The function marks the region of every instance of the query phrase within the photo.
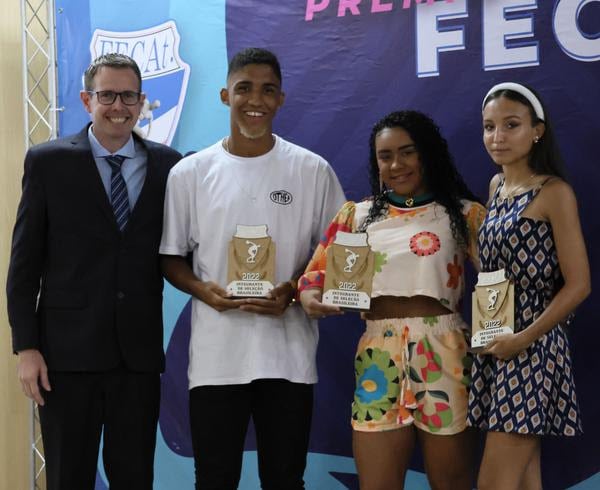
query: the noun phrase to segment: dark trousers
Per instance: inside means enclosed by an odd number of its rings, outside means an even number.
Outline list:
[[[305,470],[313,402],[313,386],[279,379],[260,379],[247,384],[197,387],[190,390],[190,416],[196,475],[196,490],[236,490],[240,479],[245,438],[251,415],[255,425],[258,457],[258,468],[262,490],[304,490],[303,474]]]
[[[104,466],[111,490],[152,490],[155,442],[160,400],[160,375],[156,373],[136,373],[119,368],[111,371],[100,373],[49,372],[49,379],[52,391],[43,393],[45,405],[39,407],[40,420],[46,464],[47,490],[94,490],[100,439],[103,430],[103,454]]]

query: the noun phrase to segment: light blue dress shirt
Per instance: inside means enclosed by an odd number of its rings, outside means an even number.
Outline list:
[[[124,146],[112,154],[102,146],[93,133],[91,125],[88,131],[88,136],[93,156],[109,201],[111,193],[111,176],[112,170],[110,165],[104,157],[112,155],[120,155],[126,157],[121,166],[121,172],[127,187],[130,210],[133,210],[142,189],[146,175],[147,163],[147,152],[141,143],[135,141],[131,135]]]

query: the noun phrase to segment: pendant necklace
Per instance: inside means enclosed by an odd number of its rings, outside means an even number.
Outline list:
[[[510,190],[505,187],[506,182],[504,179],[503,185],[500,191],[499,196],[502,201],[506,200],[510,203],[514,198],[516,196],[523,191],[524,191],[530,186],[531,182],[536,175],[537,174],[533,173],[526,179],[524,183],[514,186]]]
[[[434,193],[428,193],[422,194],[418,196],[411,196],[407,197],[399,195],[392,191],[389,191],[386,195],[388,202],[394,206],[402,208],[411,208],[415,206],[420,206],[428,204],[435,200]]]

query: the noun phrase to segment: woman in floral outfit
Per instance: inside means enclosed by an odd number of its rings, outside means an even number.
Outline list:
[[[418,438],[423,452],[428,479],[433,489],[471,489],[473,474],[473,439],[466,429],[467,393],[471,361],[464,336],[465,324],[458,312],[464,288],[463,272],[465,258],[476,258],[476,234],[485,212],[457,172],[445,140],[432,120],[420,112],[404,111],[389,114],[375,125],[370,136],[370,178],[374,197],[359,203],[347,202],[331,223],[299,283],[302,306],[311,317],[318,318],[341,313],[340,309],[321,303],[326,263],[326,253],[338,231],[367,233],[370,246],[375,255],[375,270],[370,311],[363,314],[367,327],[358,345],[355,363],[356,387],[352,409],[353,447],[362,490],[402,489],[414,445]]]

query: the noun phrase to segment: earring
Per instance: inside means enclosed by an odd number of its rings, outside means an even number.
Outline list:
[[[537,144],[538,143],[540,139],[539,136],[536,136],[534,139],[534,144]]]

